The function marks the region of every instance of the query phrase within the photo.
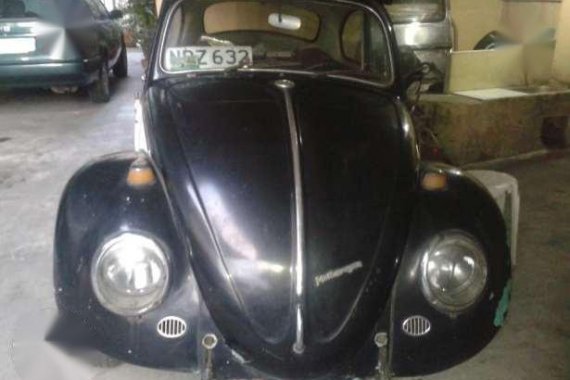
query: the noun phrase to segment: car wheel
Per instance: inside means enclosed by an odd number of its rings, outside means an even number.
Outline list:
[[[99,70],[98,79],[94,83],[90,85],[88,90],[91,100],[96,103],[107,103],[110,99],[110,89],[109,72],[108,63],[105,59]]]
[[[127,52],[126,47],[124,41],[122,43],[122,50],[119,58],[117,62],[113,68],[113,73],[115,77],[120,78],[124,78],[128,76],[128,65]]]

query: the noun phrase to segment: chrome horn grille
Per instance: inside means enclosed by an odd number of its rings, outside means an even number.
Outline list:
[[[174,316],[169,316],[160,320],[157,325],[157,331],[159,335],[165,338],[170,339],[174,339],[179,338],[185,335],[187,331],[187,323],[182,319],[178,317]]]
[[[429,333],[431,329],[431,322],[426,318],[422,316],[416,315],[418,316],[412,316],[404,320],[402,324],[402,330],[408,335],[414,337],[418,337],[423,336]]]

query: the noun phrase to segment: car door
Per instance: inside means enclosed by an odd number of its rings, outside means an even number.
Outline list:
[[[111,18],[109,13],[105,6],[101,0],[92,0],[96,5],[99,9],[102,16],[102,20],[108,30],[110,39],[108,43],[110,47],[110,57],[112,57],[112,67],[119,58],[122,46],[122,30],[115,20]]]
[[[95,17],[95,27],[97,28],[100,40],[100,44],[106,52],[109,63],[109,67],[111,67],[115,64],[119,57],[121,48],[121,34],[120,30],[115,23],[110,17],[108,12],[100,0],[84,0],[92,11]]]

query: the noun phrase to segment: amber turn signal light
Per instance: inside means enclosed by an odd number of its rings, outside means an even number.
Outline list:
[[[149,163],[145,158],[139,158],[132,163],[127,176],[127,182],[130,186],[137,187],[147,186],[151,185],[155,183],[156,179],[153,169]]]
[[[447,185],[447,175],[443,173],[436,173],[432,172],[430,173],[426,173],[423,177],[421,183],[422,189],[429,191],[438,191],[446,189]]]

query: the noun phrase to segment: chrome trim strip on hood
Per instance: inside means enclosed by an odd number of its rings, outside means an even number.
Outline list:
[[[304,245],[305,247],[304,226],[303,193],[300,148],[300,139],[291,97],[291,91],[295,86],[294,82],[285,79],[274,81],[275,86],[282,90],[285,98],[291,143],[291,150],[293,163],[294,185],[294,194],[295,216],[293,229],[295,233],[294,275],[295,281],[295,306],[296,336],[293,351],[299,355],[305,350],[304,339],[303,314],[304,280]]]

